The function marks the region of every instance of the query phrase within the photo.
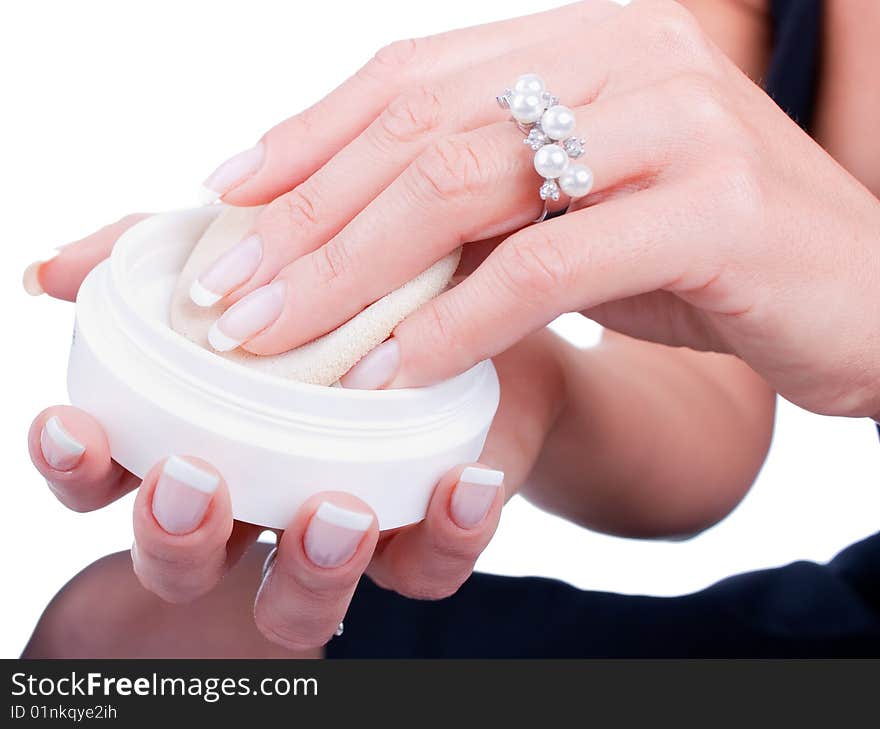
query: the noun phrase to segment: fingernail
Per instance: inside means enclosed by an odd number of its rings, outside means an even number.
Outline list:
[[[58,416],[53,416],[46,421],[41,432],[40,443],[43,456],[47,463],[54,469],[60,471],[70,471],[80,462],[85,451],[85,446],[74,438],[64,427]]]
[[[285,281],[276,281],[253,291],[229,308],[210,328],[208,336],[209,342],[214,349],[221,352],[229,351],[238,347],[241,343],[250,339],[274,322],[280,314],[283,308],[285,289]]]
[[[23,286],[26,292],[33,296],[38,296],[45,293],[44,289],[40,280],[40,273],[43,266],[50,261],[59,255],[60,249],[55,249],[44,257],[33,262],[25,269],[22,279]]]
[[[395,376],[399,368],[400,360],[400,354],[399,345],[396,339],[392,337],[376,347],[366,355],[339,380],[344,388],[372,390],[378,389],[389,383]]]
[[[450,507],[452,517],[458,526],[465,529],[471,529],[478,525],[485,517],[492,505],[503,482],[504,475],[503,471],[477,467],[467,467],[462,472],[452,496]]]
[[[305,551],[310,560],[320,567],[329,568],[340,566],[352,557],[366,532],[373,522],[372,514],[347,510],[328,501],[323,501],[309,523],[304,538]]]
[[[164,530],[172,535],[183,535],[191,532],[199,526],[203,519],[214,492],[219,484],[219,475],[202,469],[179,456],[171,456],[166,460],[161,472],[153,495],[152,506],[153,515]]]
[[[264,161],[264,147],[262,141],[251,148],[237,154],[224,162],[203,182],[200,201],[204,204],[211,204],[235,187],[239,185],[258,171]]]
[[[203,274],[192,283],[190,290],[190,298],[197,305],[203,307],[211,307],[224,296],[251,278],[259,266],[262,256],[262,241],[259,235],[254,234],[243,239],[218,258]]]

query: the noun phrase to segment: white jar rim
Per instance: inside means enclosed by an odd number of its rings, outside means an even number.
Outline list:
[[[481,386],[488,373],[488,363],[481,363],[460,375],[429,387],[371,391],[320,386],[279,378],[219,357],[187,340],[157,318],[145,316],[142,278],[154,276],[168,262],[155,247],[144,245],[147,240],[155,241],[171,226],[188,223],[187,235],[192,239],[192,226],[204,229],[220,213],[221,205],[164,214],[147,219],[125,233],[115,246],[110,262],[109,298],[115,305],[114,313],[123,325],[120,331],[148,357],[193,388],[211,391],[213,397],[232,402],[245,400],[254,409],[284,414],[302,425],[365,428],[373,429],[383,425],[392,431],[417,427],[419,421],[437,422],[458,407],[467,407],[473,389]]]

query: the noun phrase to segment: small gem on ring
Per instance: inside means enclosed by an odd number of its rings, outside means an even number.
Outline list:
[[[559,98],[546,91],[544,91],[541,96],[541,99],[545,107],[545,109],[559,104]]]
[[[523,143],[531,147],[532,151],[536,151],[550,140],[540,127],[538,124],[529,131],[527,138],[523,139]]]
[[[541,199],[546,201],[549,198],[555,201],[559,201],[560,193],[559,188],[556,182],[553,180],[547,179],[541,186],[539,192]]]
[[[570,157],[576,159],[584,154],[584,150],[585,138],[570,137],[562,143],[563,148]]]

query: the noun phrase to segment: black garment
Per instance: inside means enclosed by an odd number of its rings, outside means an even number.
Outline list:
[[[846,549],[826,566],[801,561],[784,567],[732,577],[696,594],[673,598],[629,596],[579,590],[558,581],[540,578],[511,578],[475,573],[454,596],[442,601],[414,601],[382,589],[363,577],[345,620],[346,631],[327,645],[327,657],[465,658],[474,657],[590,657],[880,657],[880,538],[879,534]]]
[[[365,578],[361,581],[345,621],[348,630],[328,644],[327,657],[783,657],[880,656],[880,538],[880,533],[846,549],[826,566],[801,561],[784,567],[732,577],[698,593],[674,598],[627,596],[578,590],[563,583],[542,578],[508,578],[475,573],[455,596],[439,602],[413,601],[379,588]],[[775,50],[766,84],[768,92],[797,122],[809,130],[818,65],[821,3],[817,0],[773,0]]]
[[[771,6],[773,27],[773,49],[765,85],[768,94],[801,126],[808,131],[811,127],[818,76],[821,47],[821,23],[822,5],[821,0],[772,0]]]

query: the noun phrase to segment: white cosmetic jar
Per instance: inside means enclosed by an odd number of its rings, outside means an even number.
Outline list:
[[[112,458],[141,478],[157,461],[172,454],[199,456],[215,466],[227,480],[236,519],[274,528],[284,528],[307,497],[325,490],[345,491],[360,497],[374,509],[383,530],[422,520],[436,483],[449,469],[478,459],[499,401],[499,383],[491,361],[483,361],[459,376],[426,388],[367,391],[304,384],[260,373],[206,351],[169,328],[170,302],[176,279],[193,246],[220,210],[220,205],[154,215],[130,229],[119,239],[110,258],[95,268],[81,285],[76,304],[76,322],[68,369],[68,386],[71,402],[94,416],[106,430]]]

